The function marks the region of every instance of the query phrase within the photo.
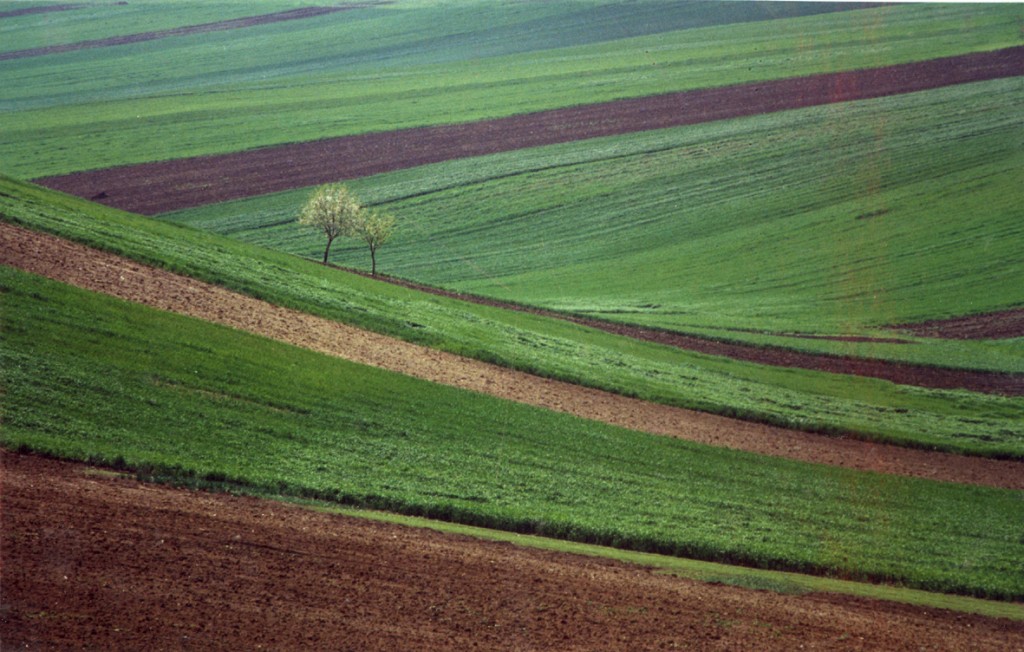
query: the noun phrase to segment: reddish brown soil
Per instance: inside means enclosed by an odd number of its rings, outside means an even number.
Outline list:
[[[952,339],[1000,339],[1024,337],[1024,307],[1005,311],[911,324],[898,325],[893,328],[907,331],[919,336]]]
[[[56,5],[29,7],[0,12],[0,19],[16,17],[35,14],[75,10],[85,5],[80,4],[62,4]]]
[[[370,6],[366,4],[350,4],[341,6],[327,7],[307,7],[267,14],[189,26],[139,33],[44,47],[26,49],[0,53],[0,61],[5,60],[25,58],[80,50],[129,44],[172,37],[245,28],[270,23],[315,17],[327,14]],[[64,5],[66,9],[77,8],[73,5]]]
[[[856,469],[956,482],[1024,490],[1024,462],[994,460],[911,449],[850,439],[821,436],[661,405],[548,379],[415,345],[269,304],[259,300],[53,237],[0,222],[0,263],[82,287],[162,309],[216,322],[327,354],[444,384],[646,432],[769,455]]]
[[[563,142],[725,119],[823,104],[892,95],[981,80],[1024,75],[1024,46],[1001,50],[872,69],[770,81],[565,108],[472,123],[417,128],[277,146],[243,152],[142,164],[39,179],[43,185],[119,208],[149,215],[449,160]]]
[[[1024,395],[1024,374],[1009,374],[981,371],[959,370],[909,364],[884,360],[812,353],[766,345],[756,346],[734,341],[720,340],[646,327],[612,322],[510,303],[473,295],[457,293],[400,279],[378,276],[382,280],[426,292],[476,303],[537,314],[560,319],[619,335],[702,353],[764,364],[878,378],[899,384],[942,389],[960,389],[1011,396]],[[1004,318],[1004,330],[1008,332],[1011,327],[1024,325],[1024,310]],[[895,339],[847,338],[821,336],[820,339],[901,343],[907,341]],[[967,322],[984,321],[983,317],[965,318]],[[815,340],[813,335],[797,336]],[[935,322],[941,326],[950,322]]]
[[[3,602],[0,613],[4,649],[205,650],[277,649],[386,650],[638,650],[659,649],[998,650],[1024,650],[1024,626],[1019,622],[828,594],[782,595],[678,579],[635,566],[315,512],[280,503],[147,485],[80,466],[3,452],[2,459]]]

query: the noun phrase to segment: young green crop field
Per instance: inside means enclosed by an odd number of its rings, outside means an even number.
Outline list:
[[[2,379],[6,389],[3,446],[114,465],[181,481],[247,487],[620,547],[789,570],[895,582],[924,589],[1019,601],[1024,595],[1024,575],[1019,574],[1024,508],[1019,492],[907,479],[767,458],[626,431],[348,363],[228,329],[90,293],[6,268],[0,268],[3,315]]]
[[[912,4],[857,9],[812,3],[557,0],[541,3],[401,0],[300,20],[0,61],[0,220],[57,235],[295,309],[480,360],[642,399],[810,431],[963,454],[1024,460],[1024,398],[900,385],[875,379],[743,362],[626,338],[560,320],[422,293],[318,264],[324,242],[295,223],[310,188],[147,218],[46,190],[23,180],[75,171],[425,125],[449,124],[623,98],[907,62],[1021,45],[1024,5]],[[1024,601],[1024,504],[1019,491],[939,483],[769,458],[634,432],[404,377],[66,286],[0,265],[0,446],[130,469],[145,477],[198,486],[319,500],[630,549],[1005,600]],[[966,370],[1024,374],[1024,340],[941,341],[891,331],[892,324],[1024,306],[1024,225],[1019,206],[1024,144],[1018,78],[499,154],[350,181],[359,196],[399,217],[399,235],[378,253],[382,272],[440,286],[580,314],[757,344]],[[298,0],[249,3],[134,0],[0,19],[0,53],[200,24],[303,7]],[[368,269],[367,252],[338,241],[331,261]],[[903,338],[903,344],[802,339],[795,334]],[[25,5],[0,0],[0,13]]]
[[[1024,306],[1024,261],[1019,254],[1024,235],[1018,200],[1024,131],[1016,103],[1021,93],[1021,80],[1012,78],[885,98],[519,151],[364,178],[348,183],[362,198],[399,216],[401,228],[380,256],[386,273],[443,287],[612,320],[829,353],[1020,373],[1024,368],[1022,340],[972,342],[911,338],[905,343],[845,342],[788,337],[792,333],[888,338],[905,336],[885,326]],[[324,236],[296,225],[295,216],[312,191],[304,189],[166,214],[164,218],[314,259],[322,256]],[[340,240],[332,249],[333,263],[367,270],[368,257],[363,247]]]
[[[137,162],[249,149],[260,146],[422,125],[455,123],[619,98],[890,64],[1018,45],[1021,7],[1012,5],[906,5],[818,14],[837,7],[802,3],[571,2],[563,0],[543,3],[449,2],[400,2],[283,23],[7,61],[0,65],[1,160],[4,172],[29,178]],[[209,21],[212,3],[189,21],[186,3],[168,13],[167,2],[132,3],[128,9],[113,4],[3,20],[4,48],[16,49]],[[278,11],[294,3],[253,3],[251,13]],[[224,18],[238,16],[240,3],[226,3]],[[63,28],[50,33],[49,22],[59,20]]]
[[[555,378],[649,400],[813,431],[848,434],[906,445],[997,457],[1024,458],[1024,398],[897,385],[877,379],[767,366],[699,354],[613,335],[558,320],[433,296],[328,268],[309,260],[205,232],[126,213],[0,176],[0,219],[49,232],[290,307],[440,349]]]

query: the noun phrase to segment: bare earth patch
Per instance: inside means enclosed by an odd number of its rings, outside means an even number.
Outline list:
[[[51,236],[0,222],[0,263],[77,286],[161,309],[215,322],[319,352],[435,382],[650,433],[780,457],[857,469],[955,482],[1024,490],[1024,462],[996,460],[911,449],[856,440],[821,436],[656,404],[535,376],[405,342],[285,308]]]
[[[276,22],[299,19],[306,19],[332,13],[370,6],[369,4],[351,4],[338,6],[305,7],[267,14],[215,22],[91,40],[72,43],[20,50],[0,53],[0,61],[32,57],[95,48],[115,46],[187,35],[238,29]],[[82,5],[62,5],[63,9],[72,9]],[[35,13],[23,9],[22,13]],[[51,8],[50,11],[59,10]]]
[[[897,325],[891,328],[910,332],[918,336],[951,339],[1002,339],[1024,337],[1024,307],[1004,311],[910,324]]]
[[[606,560],[536,550],[318,512],[276,502],[148,485],[74,464],[2,452],[2,528],[0,540],[4,554],[3,649],[165,649],[504,650],[779,649],[878,650],[962,649],[1024,651],[1024,629],[1019,622],[828,594],[786,595],[700,583]]]
[[[1024,46],[872,69],[767,81],[572,107],[470,123],[415,128],[268,147],[249,151],[141,164],[37,179],[42,185],[111,206],[148,215],[397,170],[437,162],[558,143],[726,119],[838,102],[873,98],[995,78],[1024,75]]]

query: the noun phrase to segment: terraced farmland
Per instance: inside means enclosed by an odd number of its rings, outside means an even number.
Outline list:
[[[122,5],[0,3],[0,384],[3,406],[5,645],[126,647],[321,646],[542,649],[819,645],[833,649],[934,645],[1008,650],[1023,647],[1024,455],[1024,273],[1020,205],[1022,56],[1020,6],[588,1],[509,4],[485,1],[358,3],[316,9],[284,0],[246,5],[150,1]],[[381,252],[384,281],[318,263],[321,243],[294,223],[311,184],[340,177],[368,202],[400,216],[400,235]],[[299,511],[281,499],[393,520],[517,543],[513,548]],[[672,115],[699,97],[732,97],[730,111]],[[342,267],[364,268],[364,251],[338,246],[331,259]],[[550,591],[536,571],[546,569],[572,592]],[[258,613],[286,614],[285,601],[300,609],[286,626]],[[667,570],[691,579],[666,578],[619,562]],[[260,501],[201,494],[194,490],[254,494]],[[74,191],[79,199],[28,183],[31,178]],[[338,143],[356,144],[352,159],[336,162]],[[504,141],[488,135],[495,125],[518,125]],[[111,578],[160,591],[112,589]],[[101,466],[96,470],[44,460],[40,455]],[[194,491],[158,490],[141,481],[178,484]],[[104,203],[160,214],[156,219],[105,207]],[[758,89],[776,90],[781,102],[757,100]],[[519,544],[569,551],[534,554]]]

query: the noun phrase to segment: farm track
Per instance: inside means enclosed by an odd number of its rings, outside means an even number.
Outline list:
[[[139,164],[37,179],[42,185],[125,210],[150,215],[444,161],[572,141],[762,114],[771,112],[913,92],[969,82],[1024,75],[1024,45],[1011,48],[872,69],[790,78],[570,107],[477,122],[415,128],[275,146],[241,152]]]
[[[221,324],[330,355],[459,388],[474,391],[640,431],[773,456],[874,472],[1024,490],[1024,462],[997,460],[904,448],[850,439],[827,437],[656,404],[532,375],[423,347],[274,305],[209,284],[153,268],[50,235],[0,222],[0,263],[97,292]]]
[[[788,348],[721,340],[564,313],[450,291],[405,280],[386,277],[377,277],[382,280],[420,291],[476,303],[560,319],[618,335],[702,353],[768,365],[878,378],[899,384],[941,389],[959,389],[1011,396],[1024,396],[1024,374],[1015,374],[954,369],[909,364],[885,360],[803,352]],[[1024,309],[984,315],[895,327],[908,330],[924,336],[972,338],[1024,336]],[[367,276],[365,272],[349,271]]]
[[[371,6],[373,4],[352,4],[341,6],[323,6],[305,7],[268,14],[173,28],[44,47],[26,49],[0,53],[0,61],[33,57],[81,50],[130,44],[173,37],[245,28],[265,24],[300,19],[306,19],[333,13]],[[63,9],[73,9],[82,5],[62,5]],[[38,13],[30,10],[22,10],[22,13]],[[50,11],[59,10],[60,6]]]
[[[611,561],[536,550],[319,512],[277,502],[149,485],[77,464],[1,452],[3,525],[0,536],[4,557],[4,609],[0,613],[5,649],[190,649],[527,650],[749,649],[912,650],[927,649],[1024,650],[1024,630],[1018,622],[830,594],[788,595],[694,582]]]

